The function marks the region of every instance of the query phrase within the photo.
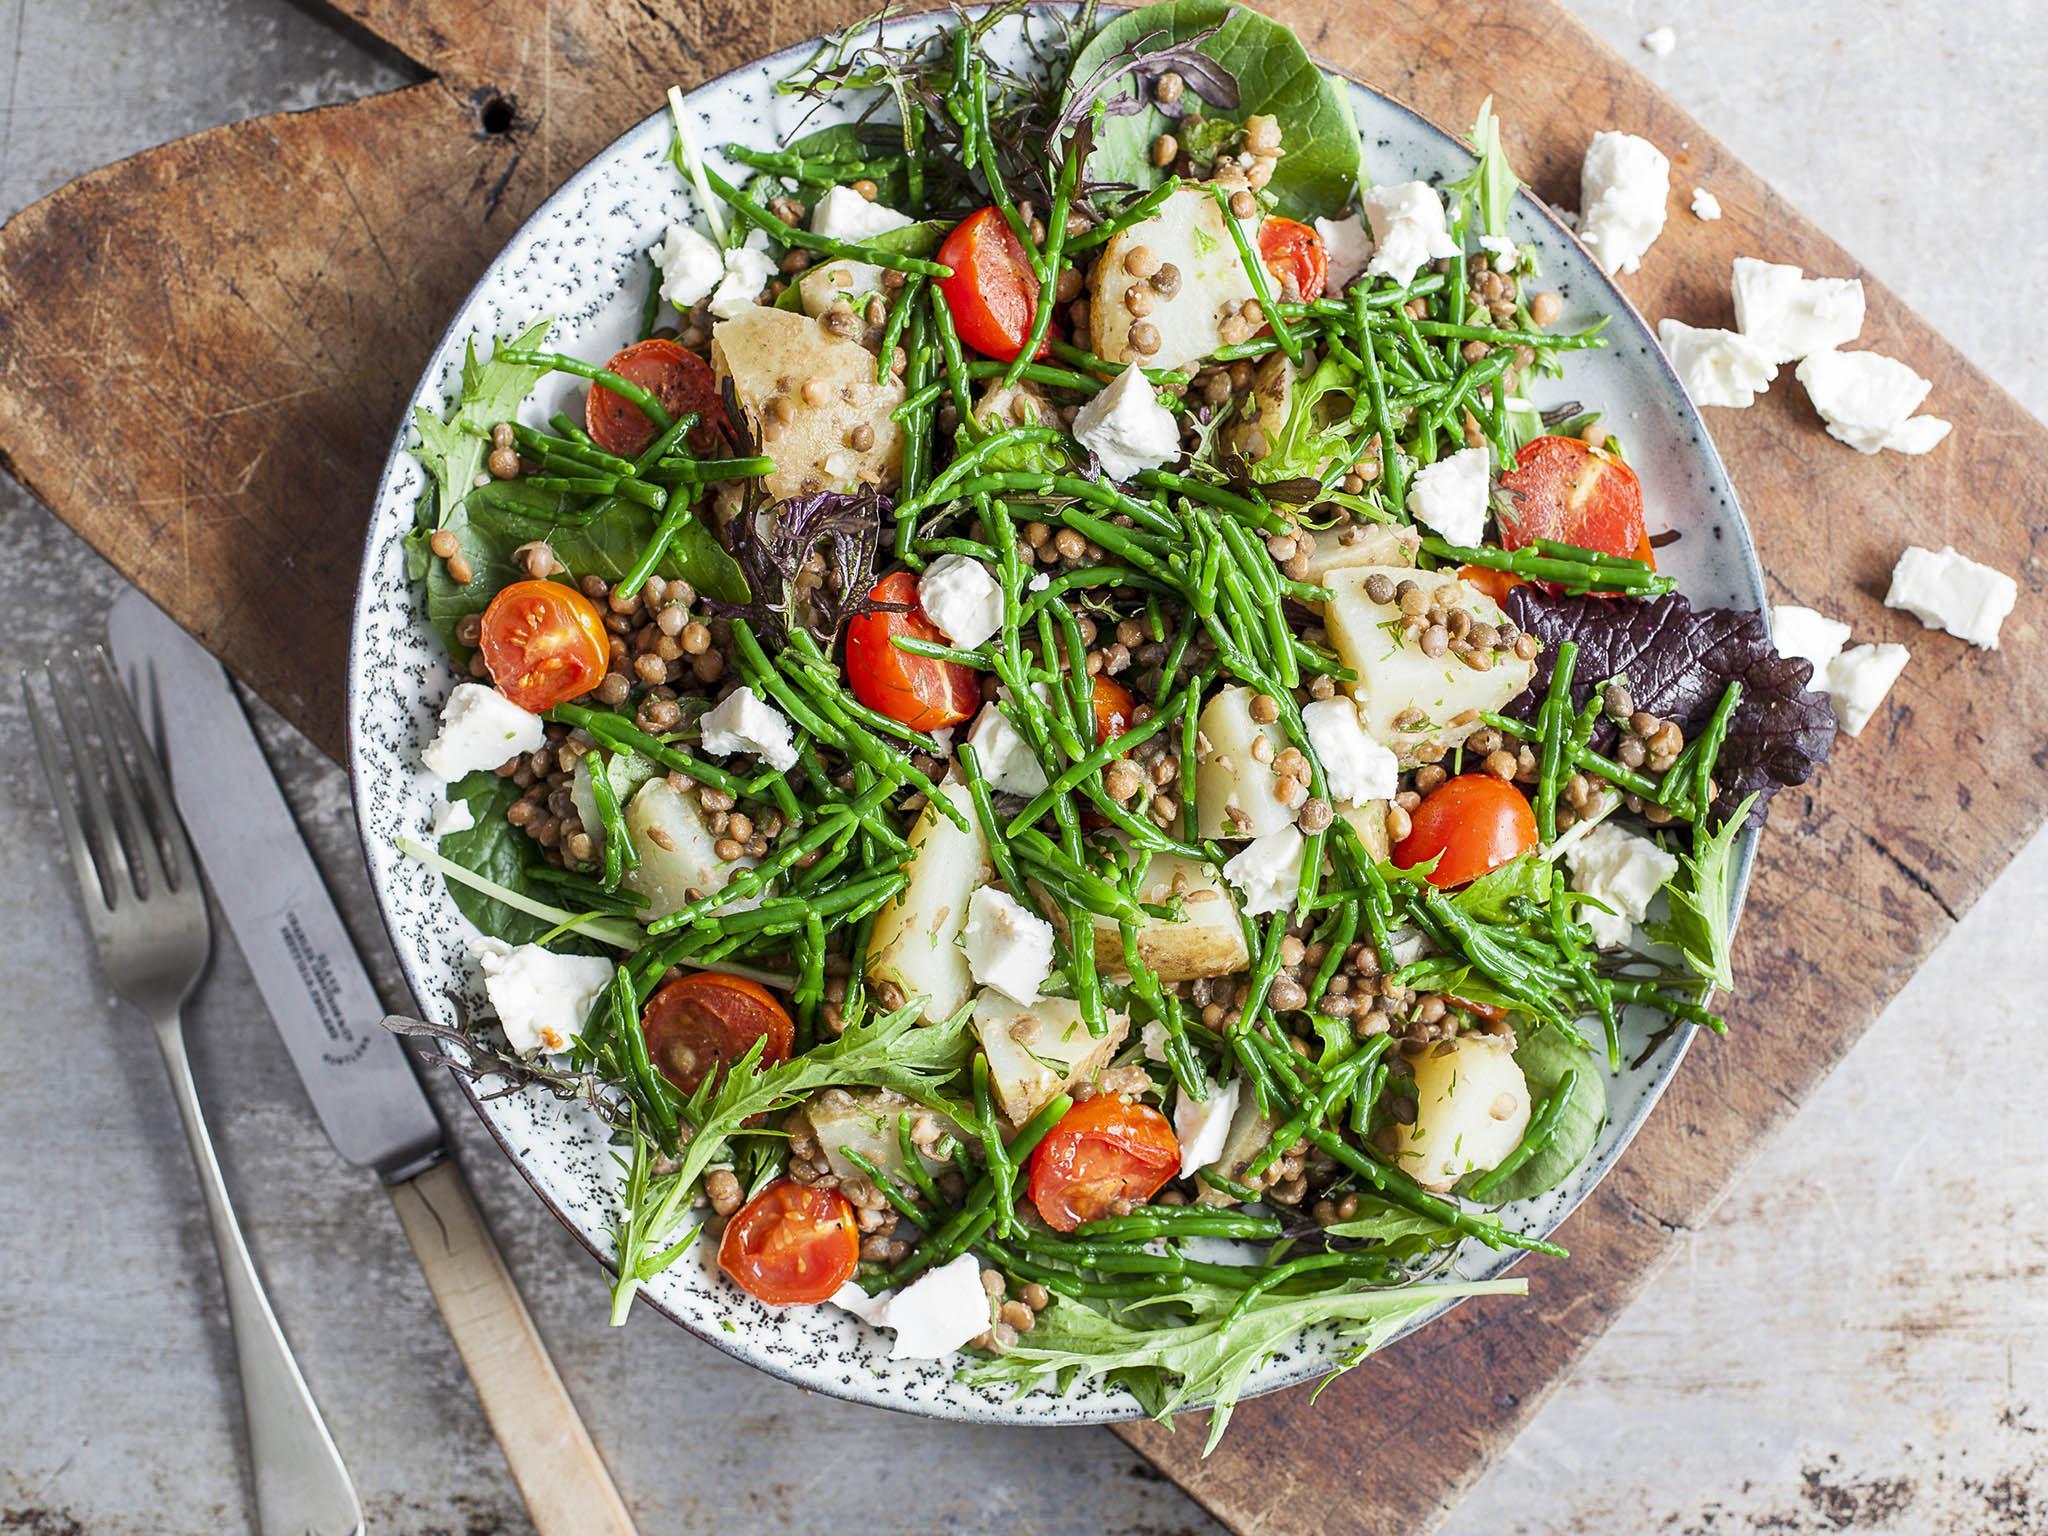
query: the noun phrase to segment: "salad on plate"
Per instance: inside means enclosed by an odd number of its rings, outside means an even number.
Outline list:
[[[1835,721],[1808,662],[1775,653],[1761,614],[1694,606],[1659,570],[1640,480],[1602,415],[1569,400],[1573,355],[1603,345],[1604,316],[1572,313],[1507,225],[1518,187],[1489,106],[1479,107],[1469,161],[1435,181],[1373,182],[1346,94],[1278,23],[1216,0],[1178,0],[1135,13],[1033,12],[1027,60],[986,46],[1017,6],[959,16],[901,43],[871,22],[829,42],[780,88],[837,116],[780,143],[699,144],[675,95],[672,161],[693,208],[647,252],[644,323],[604,358],[551,348],[549,319],[472,347],[450,412],[418,411],[416,454],[431,476],[408,547],[422,602],[459,676],[422,760],[444,793],[408,854],[445,875],[495,1014],[434,1032],[471,1076],[583,1103],[610,1128],[620,1169],[614,1308],[702,1243],[742,1306],[844,1308],[992,1391],[1109,1381],[1158,1414],[1213,1404],[1212,1434],[1259,1365],[1307,1330],[1332,1330],[1352,1362],[1445,1300],[1524,1287],[1459,1275],[1473,1246],[1565,1256],[1516,1211],[1585,1165],[1606,1120],[1608,1085],[1672,1030],[1719,1028],[1747,825],[1826,757]],[[587,384],[581,410],[549,413],[532,399],[551,374]]]

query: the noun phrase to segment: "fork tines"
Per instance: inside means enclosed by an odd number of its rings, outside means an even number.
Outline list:
[[[161,767],[104,649],[98,646],[52,658],[41,671],[63,733],[61,744],[39,699],[34,669],[21,673],[22,688],[42,764],[89,911],[113,911],[158,895],[183,895],[196,890],[196,864]]]

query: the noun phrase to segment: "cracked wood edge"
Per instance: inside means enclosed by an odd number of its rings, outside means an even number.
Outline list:
[[[2048,703],[2048,670],[2025,662],[2041,635],[2048,472],[2042,427],[1708,135],[1550,0],[1276,0],[1313,52],[1456,128],[1492,93],[1516,164],[1544,198],[1571,205],[1583,143],[1604,125],[1645,133],[1672,155],[1675,187],[1711,186],[1727,216],[1705,225],[1678,209],[1629,295],[1645,313],[1726,325],[1728,260],[1752,252],[1867,282],[1866,345],[1904,358],[1936,382],[1929,408],[1957,419],[1957,434],[1929,459],[1863,458],[1826,438],[1789,374],[1751,411],[1712,413],[1716,440],[1744,497],[1776,600],[1814,603],[1849,619],[1859,640],[1900,639],[1915,652],[1888,711],[1808,789],[1779,796],[1751,892],[1729,1040],[1701,1040],[1630,1152],[1563,1230],[1570,1264],[1524,1263],[1531,1299],[1472,1303],[1333,1386],[1313,1411],[1299,1392],[1243,1406],[1216,1456],[1200,1463],[1196,1434],[1129,1425],[1118,1430],[1235,1529],[1422,1530],[1436,1521],[1720,1194],[2040,821],[2048,804],[2048,750],[2020,732]],[[656,104],[673,77],[688,85],[856,17],[863,3],[665,6],[658,0],[571,0],[505,10],[481,28],[457,0],[343,0],[337,7],[435,75],[388,96],[222,128],[132,158],[63,187],[0,230],[0,466],[6,466],[331,754],[340,755],[347,622],[364,513],[407,395],[449,312],[497,247],[563,176]],[[1951,543],[2018,576],[2023,593],[2001,653],[1981,656],[1880,606],[1891,562],[1904,542]],[[493,100],[512,108],[509,132],[484,133],[479,116]]]

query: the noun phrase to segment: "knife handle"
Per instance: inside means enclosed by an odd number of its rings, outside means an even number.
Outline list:
[[[455,1163],[449,1159],[404,1182],[389,1186],[389,1193],[539,1536],[635,1536],[635,1526],[563,1383]]]

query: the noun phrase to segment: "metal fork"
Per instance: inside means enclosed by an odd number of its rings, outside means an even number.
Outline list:
[[[64,741],[53,732],[29,670],[20,676],[30,719],[103,970],[115,993],[153,1023],[201,1183],[222,1270],[240,1374],[253,1467],[259,1529],[267,1536],[357,1536],[364,1517],[351,1481],[275,1318],[239,1228],[197,1097],[182,1034],[181,1009],[203,971],[210,947],[210,929],[199,869],[159,763],[103,649],[51,660],[44,670]]]

